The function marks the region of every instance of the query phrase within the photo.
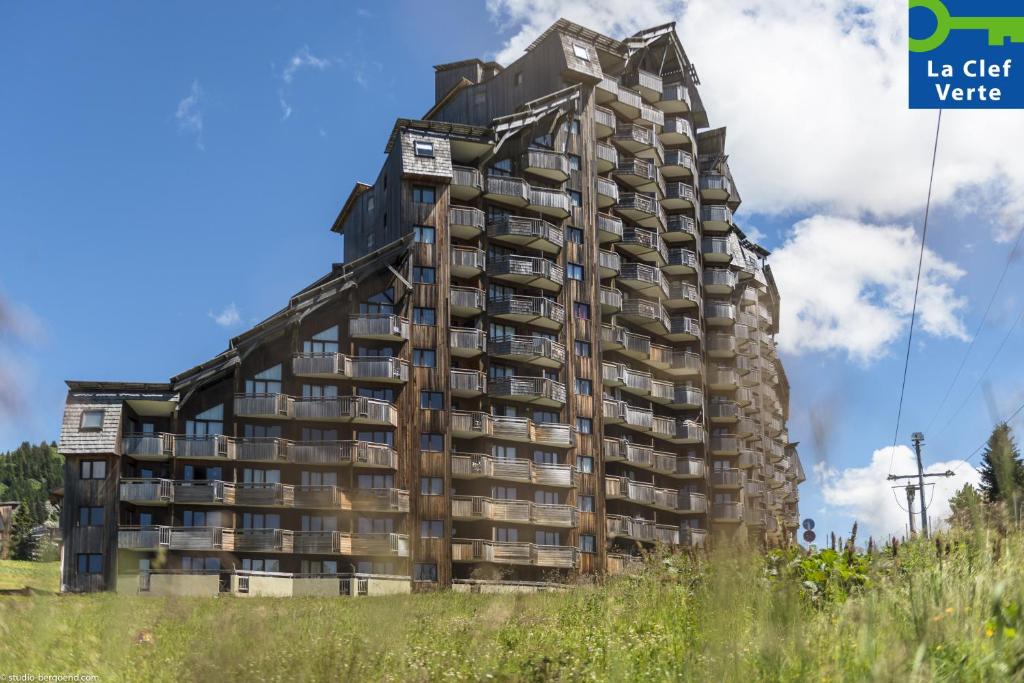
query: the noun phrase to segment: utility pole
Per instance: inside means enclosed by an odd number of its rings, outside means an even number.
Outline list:
[[[929,534],[927,511],[924,483],[925,477],[950,477],[955,475],[951,470],[941,473],[925,474],[922,459],[921,448],[924,438],[923,432],[913,432],[912,439],[915,449],[917,464],[917,474],[897,475],[890,474],[886,479],[893,481],[904,479],[917,479],[917,484],[906,484],[903,488],[907,488],[908,511],[910,518],[911,535],[914,533],[914,511],[913,507],[914,495],[914,488],[920,495],[920,524],[922,533],[926,539]]]

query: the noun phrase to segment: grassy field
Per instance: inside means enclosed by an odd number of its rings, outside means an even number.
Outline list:
[[[441,681],[445,680],[784,681],[1024,681],[1024,537],[986,533],[946,540],[938,550],[932,542],[909,544],[870,556],[825,551],[814,556],[777,555],[769,559],[717,556],[709,562],[677,557],[651,562],[642,574],[556,594],[489,596],[450,593],[361,599],[174,599],[43,595],[0,598],[0,672],[99,674],[101,680],[340,680]],[[54,569],[42,565],[33,583],[52,586]],[[24,568],[0,563],[0,577],[23,576]]]
[[[57,562],[40,562],[12,561],[0,561],[0,590],[28,588],[39,591],[55,592],[59,590],[59,567]]]

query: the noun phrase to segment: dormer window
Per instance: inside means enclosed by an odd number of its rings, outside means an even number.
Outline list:
[[[97,410],[84,410],[81,415],[80,428],[81,431],[98,431],[102,430],[104,412],[101,408]]]
[[[590,56],[587,47],[576,43],[573,43],[573,50],[576,57],[582,60],[586,61],[590,61]]]
[[[435,156],[433,142],[429,141],[414,141],[413,145],[415,156],[420,157],[432,158]]]

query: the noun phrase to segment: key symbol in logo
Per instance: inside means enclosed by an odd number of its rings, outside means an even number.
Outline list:
[[[1024,17],[952,17],[941,0],[910,0],[908,8],[922,7],[932,12],[936,20],[936,29],[929,37],[921,39],[909,38],[909,49],[913,52],[929,52],[941,46],[953,30],[983,30],[988,32],[988,45],[993,46],[1002,46],[1008,38],[1011,43],[1024,43]]]

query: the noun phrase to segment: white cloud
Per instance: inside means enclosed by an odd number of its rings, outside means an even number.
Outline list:
[[[200,103],[202,91],[198,80],[194,80],[191,85],[189,94],[178,102],[175,117],[180,132],[193,136],[197,147],[201,150],[205,150],[203,139],[203,118]]]
[[[34,385],[30,371],[35,368],[27,354],[27,350],[46,343],[47,339],[43,323],[33,311],[26,307],[17,305],[0,294],[0,422],[20,414],[26,406],[24,400],[26,388]]]
[[[315,56],[306,44],[296,51],[294,55],[288,60],[280,76],[285,85],[278,90],[278,98],[282,113],[282,121],[287,120],[293,114],[293,109],[287,100],[287,89],[294,80],[298,72],[305,69],[311,69],[317,71],[323,71],[332,65],[332,60]]]
[[[936,113],[907,108],[907,7],[887,0],[706,0],[611,3],[595,0],[489,0],[488,7],[497,24],[517,29],[496,58],[507,64],[520,56],[524,47],[560,16],[618,38],[674,19],[683,44],[702,78],[701,93],[713,126],[726,125],[729,130],[730,163],[744,198],[744,208],[760,212],[813,211],[858,216],[901,217],[922,207],[927,187]],[[1024,157],[1018,153],[1024,130],[1021,113],[1010,110],[945,111],[935,180],[934,201],[938,204],[955,202],[957,190],[972,192],[998,186],[1001,190],[984,212],[994,219],[993,234],[999,240],[1011,240],[1024,223]]]
[[[760,243],[767,238],[767,235],[757,227],[749,225],[744,225],[743,231],[747,238],[756,243]]]
[[[783,350],[791,353],[838,350],[859,361],[866,362],[878,357],[909,323],[919,254],[919,238],[910,227],[866,224],[855,220],[817,215],[798,222],[784,243],[771,254],[770,261],[782,298],[779,343]],[[926,249],[923,265],[918,303],[918,329],[939,337],[967,338],[960,315],[967,301],[956,295],[952,285],[965,274],[961,269]]]
[[[232,302],[223,308],[220,313],[209,312],[208,315],[216,324],[226,328],[237,326],[241,321],[241,315],[236,305]]]
[[[873,535],[876,539],[904,535],[908,522],[905,492],[901,489],[894,492],[891,486],[896,483],[885,480],[890,471],[890,456],[892,461],[892,472],[899,474],[916,472],[916,458],[908,446],[898,445],[894,451],[890,446],[873,451],[870,465],[836,470],[821,463],[814,467],[814,474],[820,483],[822,496],[833,514],[838,513],[858,522],[862,536]],[[936,527],[949,517],[949,498],[967,482],[977,486],[980,476],[978,471],[968,464],[961,467],[961,459],[927,465],[925,473],[940,473],[953,469],[955,477],[934,477],[926,480],[926,500],[930,522]]]

